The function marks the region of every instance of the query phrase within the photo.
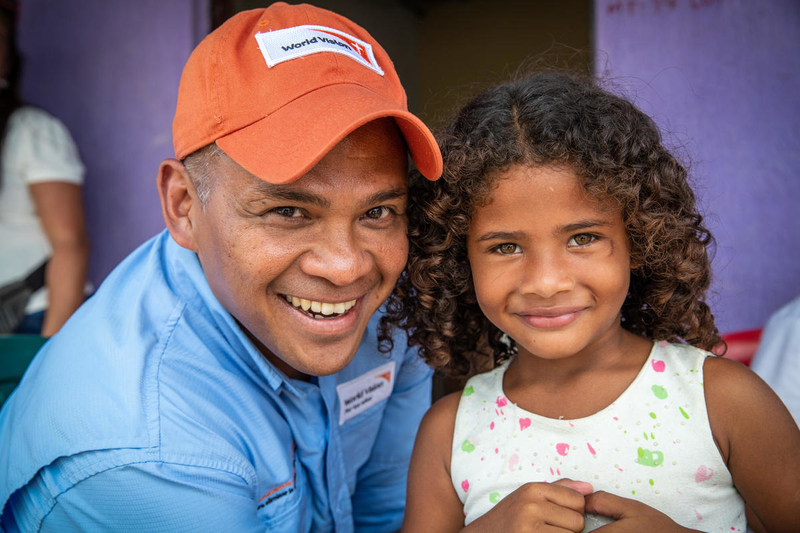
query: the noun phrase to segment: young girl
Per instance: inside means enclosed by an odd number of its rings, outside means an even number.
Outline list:
[[[409,212],[411,259],[383,322],[384,334],[395,325],[404,328],[429,364],[457,378],[470,378],[462,392],[444,398],[431,408],[420,428],[410,470],[404,531],[443,532],[464,531],[582,531],[602,526],[607,532],[746,531],[745,510],[755,530],[800,532],[800,431],[773,392],[747,368],[704,351],[722,342],[704,296],[709,284],[711,234],[704,226],[684,169],[664,147],[654,122],[628,102],[600,89],[595,82],[558,74],[541,74],[487,90],[463,108],[439,140],[446,165],[443,178],[435,183],[421,180],[412,188]]]

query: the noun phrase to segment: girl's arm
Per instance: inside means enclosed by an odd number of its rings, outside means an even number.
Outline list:
[[[771,533],[800,531],[800,430],[790,414],[779,398],[757,375],[741,364],[726,359],[709,357],[704,364],[704,384],[706,400],[712,432],[723,458],[731,473],[736,487],[748,505],[748,517],[754,515],[766,531]]]
[[[551,484],[543,483],[527,483],[499,502],[493,509],[464,528],[463,506],[452,484],[450,473],[450,462],[456,414],[461,393],[454,393],[443,398],[433,405],[423,419],[416,440],[409,471],[406,509],[402,532],[449,533],[462,531],[466,533],[493,532],[514,533],[531,531],[580,532],[583,528],[584,495],[589,494],[593,488],[587,483],[561,480]]]
[[[450,478],[450,460],[456,413],[461,394],[453,393],[436,402],[423,418],[415,442],[409,470],[406,506],[402,529],[403,532],[423,532],[440,533],[459,532],[464,526],[463,508]]]

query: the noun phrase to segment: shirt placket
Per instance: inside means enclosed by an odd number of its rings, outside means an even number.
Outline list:
[[[354,528],[352,517],[352,502],[349,490],[348,478],[345,470],[344,451],[342,447],[339,431],[338,403],[335,392],[336,383],[335,376],[325,376],[318,379],[321,393],[328,418],[328,443],[326,460],[328,476],[328,494],[336,525],[337,532],[352,532]]]

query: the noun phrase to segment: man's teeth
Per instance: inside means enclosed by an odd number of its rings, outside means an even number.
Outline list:
[[[314,313],[326,316],[337,315],[343,314],[350,310],[355,304],[357,300],[352,300],[347,302],[333,303],[314,301],[287,295],[285,297],[286,301],[295,307],[306,312],[310,311]]]

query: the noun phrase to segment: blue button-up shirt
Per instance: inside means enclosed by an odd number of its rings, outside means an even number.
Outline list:
[[[0,414],[0,500],[3,528],[8,531],[391,531],[399,529],[404,505],[406,473],[417,426],[430,401],[430,371],[398,334],[392,354],[378,353],[374,316],[353,361],[339,373],[302,382],[289,379],[267,362],[212,294],[195,254],[178,246],[165,231],[137,249],[113,271],[97,292],[42,349]]]

